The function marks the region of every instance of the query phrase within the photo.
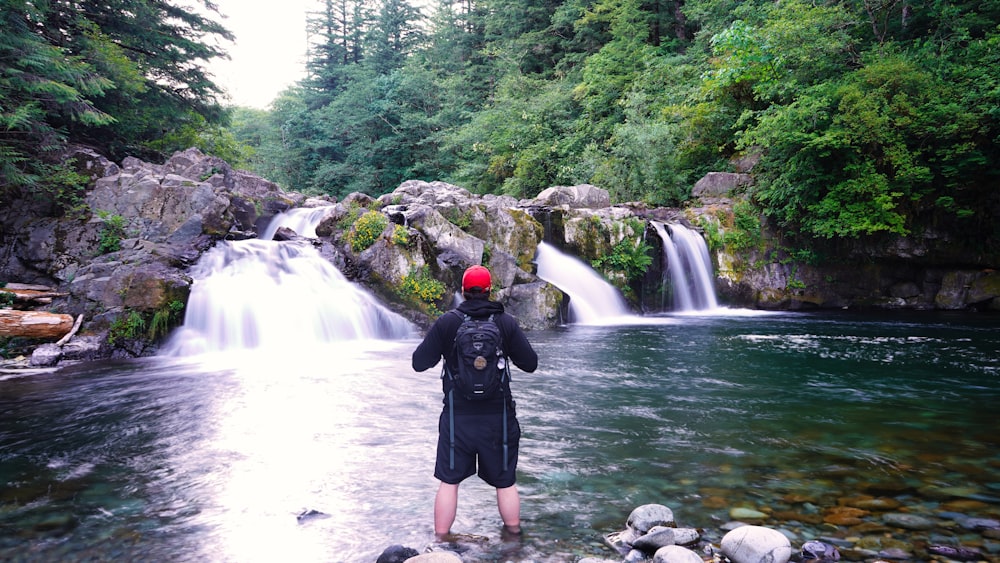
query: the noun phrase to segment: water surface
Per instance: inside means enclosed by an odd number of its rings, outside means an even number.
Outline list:
[[[1000,400],[1000,320],[996,316],[929,314],[870,315],[822,314],[668,316],[614,326],[574,326],[528,333],[541,358],[536,374],[514,373],[514,390],[524,434],[519,474],[525,534],[522,546],[501,542],[493,491],[474,478],[462,486],[455,531],[484,536],[487,542],[463,547],[471,561],[574,561],[583,555],[615,556],[602,545],[602,535],[622,529],[630,510],[643,503],[663,503],[674,510],[679,526],[704,528],[706,538],[717,541],[733,507],[748,507],[775,514],[763,523],[794,535],[793,546],[816,537],[857,537],[859,528],[812,522],[846,498],[867,495],[895,500],[905,510],[941,522],[935,530],[920,532],[891,529],[883,533],[912,546],[927,540],[1000,548],[954,524],[959,517],[997,517],[1000,509],[1000,436],[996,413]],[[421,550],[432,544],[433,463],[440,395],[437,369],[415,374],[408,364],[416,339],[390,341],[362,340],[285,353],[243,351],[207,356],[80,364],[53,373],[5,377],[0,384],[0,560],[301,561],[374,561],[384,548],[397,543]],[[865,517],[870,525],[881,523],[878,513]],[[297,519],[310,509],[322,514]]]

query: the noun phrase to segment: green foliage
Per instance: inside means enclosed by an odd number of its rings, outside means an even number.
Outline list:
[[[740,200],[733,205],[733,221],[724,236],[724,244],[736,251],[744,251],[759,247],[763,244],[762,235],[762,228],[759,211],[749,202],[745,200]]]
[[[162,154],[168,154],[191,147],[197,148],[206,154],[218,157],[238,168],[244,168],[253,160],[253,148],[243,143],[231,129],[216,123],[209,123],[201,114],[189,113],[177,119],[177,127],[158,138],[145,143],[145,147]]]
[[[702,230],[704,239],[709,250],[714,252],[722,249],[724,245],[724,235],[718,218],[710,215],[698,215],[696,219],[698,225]]]
[[[409,232],[407,228],[400,224],[396,224],[393,229],[393,232],[390,240],[393,245],[404,247],[408,247],[410,243]]]
[[[5,308],[11,308],[15,301],[15,293],[8,291],[4,291],[0,288],[0,309]]]
[[[117,251],[121,249],[121,241],[126,237],[125,224],[125,217],[103,210],[97,210],[98,217],[103,221],[99,235],[97,254],[105,254]]]
[[[389,222],[388,218],[382,213],[376,210],[369,210],[358,218],[347,235],[351,248],[355,252],[360,252],[370,247],[383,233]]]
[[[464,231],[468,231],[471,227],[473,222],[473,215],[471,210],[462,211],[455,207],[450,207],[444,214],[445,218],[451,223]]]
[[[172,328],[179,325],[183,320],[184,303],[178,300],[172,300],[163,307],[153,313],[149,326],[149,337],[154,340],[159,339],[167,335]]]
[[[411,273],[403,278],[397,291],[401,299],[416,306],[421,310],[431,316],[437,316],[442,314],[436,304],[445,296],[446,288],[444,284],[430,276],[426,268],[410,272]]]
[[[653,248],[640,238],[636,241],[624,239],[614,246],[611,253],[600,257],[592,261],[593,266],[600,270],[621,273],[627,281],[633,281],[643,276],[653,261],[649,253]]]
[[[234,39],[227,30],[204,16],[205,11],[178,8],[170,2],[139,0],[131,2],[102,2],[87,0],[71,3],[6,0],[0,4],[0,114],[0,184],[3,190],[25,187],[44,197],[61,194],[52,187],[48,171],[68,143],[81,143],[96,148],[116,161],[129,155],[148,155],[153,144],[160,143],[185,126],[185,118],[196,116],[207,123],[223,124],[225,117],[214,98],[220,91],[199,64],[224,54],[214,39]],[[214,5],[202,0],[209,13],[215,10]],[[57,180],[55,186],[65,185],[65,181]]]
[[[135,310],[128,310],[117,317],[110,325],[107,338],[109,344],[114,345],[123,340],[133,340],[142,336],[145,330],[146,325],[146,321],[141,313]]]
[[[610,191],[614,202],[641,201],[653,205],[681,205],[690,198],[690,186],[709,170],[728,170],[741,154],[761,154],[750,195],[761,213],[804,241],[905,234],[927,224],[952,227],[980,246],[1000,245],[1000,229],[991,214],[1000,161],[1000,28],[1000,7],[989,2],[840,3],[691,0],[675,4],[634,0],[511,0],[437,4],[428,21],[407,2],[326,2],[310,15],[309,77],[280,95],[266,112],[243,108],[225,112],[217,103],[218,90],[199,65],[222,54],[216,39],[232,39],[225,29],[204,15],[215,13],[211,2],[199,0],[197,10],[166,1],[64,3],[6,0],[0,10],[0,198],[29,191],[70,212],[79,206],[84,181],[54,163],[68,141],[98,147],[116,161],[129,154],[151,159],[193,145],[297,191],[344,196],[354,191],[379,196],[409,179],[450,181],[474,192],[529,197],[550,186],[593,183]]]

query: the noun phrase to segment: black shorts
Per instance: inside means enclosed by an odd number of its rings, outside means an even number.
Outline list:
[[[485,415],[481,414],[455,415],[455,425],[454,464],[452,465],[451,433],[448,408],[444,408],[439,420],[439,436],[434,477],[445,483],[456,484],[475,474],[492,487],[505,488],[515,485],[519,440],[521,432],[515,415],[507,414],[507,470],[503,465],[503,417],[501,413]]]

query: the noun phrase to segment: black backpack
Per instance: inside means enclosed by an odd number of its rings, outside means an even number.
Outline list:
[[[502,348],[502,334],[493,314],[484,319],[476,319],[455,310],[455,313],[463,316],[463,320],[457,331],[454,346],[458,359],[458,367],[456,372],[450,374],[456,392],[467,400],[474,401],[482,401],[492,399],[502,390],[505,379],[509,379],[509,370],[506,357]]]

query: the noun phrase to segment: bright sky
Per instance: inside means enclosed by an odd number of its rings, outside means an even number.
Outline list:
[[[306,11],[316,8],[317,0],[282,0],[278,2],[267,0],[214,0],[220,11],[226,17],[220,22],[236,36],[235,44],[223,43],[222,47],[229,52],[230,60],[216,60],[207,66],[216,83],[226,89],[230,97],[228,104],[266,109],[282,90],[303,78],[306,48]]]

